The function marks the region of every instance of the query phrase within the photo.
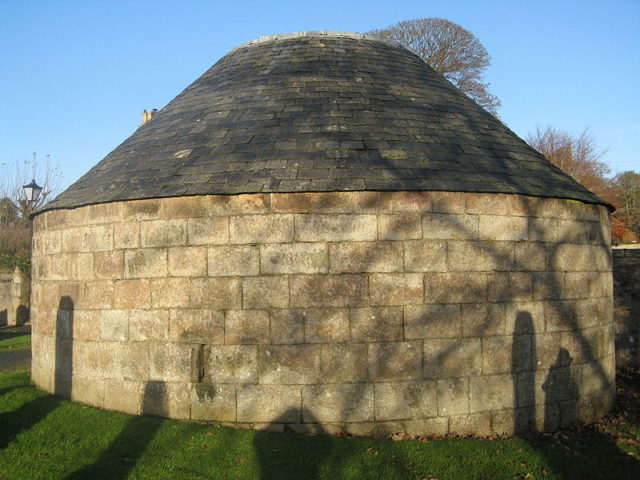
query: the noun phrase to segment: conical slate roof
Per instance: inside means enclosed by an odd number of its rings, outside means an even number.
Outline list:
[[[188,195],[272,192],[386,190],[428,190],[511,193],[605,203],[565,174],[413,54],[404,49],[363,35],[334,32],[302,32],[261,38],[232,50],[54,201],[50,202],[44,210],[123,200]]]

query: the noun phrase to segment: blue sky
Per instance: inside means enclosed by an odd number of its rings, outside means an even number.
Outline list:
[[[577,134],[587,127],[601,148],[608,150],[603,158],[615,173],[640,167],[640,0],[578,1],[376,1],[288,1],[98,0],[70,1],[0,0],[0,164],[30,159],[34,151],[42,161],[48,153],[64,174],[63,184],[68,186],[136,130],[143,109],[161,108],[234,46],[264,35],[305,30],[336,30],[364,32],[403,20],[425,17],[444,17],[461,25],[476,34],[493,59],[486,73],[491,89],[503,102],[499,112],[501,119],[522,138],[538,126],[551,125]]]

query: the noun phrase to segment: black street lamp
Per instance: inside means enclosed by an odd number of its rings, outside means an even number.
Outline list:
[[[36,202],[43,188],[36,184],[35,179],[32,179],[31,183],[23,186],[27,202],[31,205]]]

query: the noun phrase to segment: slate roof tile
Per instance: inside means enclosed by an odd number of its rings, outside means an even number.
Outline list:
[[[553,165],[417,57],[403,48],[357,34],[307,32],[259,39],[232,50],[87,173],[41,211],[97,203],[162,196],[274,192],[381,190],[431,190],[510,193],[574,199],[592,203],[607,204]]]

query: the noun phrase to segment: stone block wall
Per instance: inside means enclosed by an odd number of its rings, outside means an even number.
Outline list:
[[[640,248],[614,248],[613,253],[614,307],[614,312],[616,336],[616,363],[620,366],[631,366],[636,367],[640,366]]]
[[[16,268],[13,273],[0,273],[0,326],[13,326],[23,324],[29,320],[29,302],[30,282],[28,276]]]
[[[278,430],[314,431],[320,423],[324,431],[366,434],[403,431],[412,434],[457,432],[480,434],[553,430],[576,419],[590,421],[608,412],[614,397],[614,356],[611,264],[608,211],[603,207],[572,201],[511,195],[435,192],[342,192],[183,197],[122,202],[42,213],[34,220],[33,289],[33,380],[44,390],[107,409]]]

